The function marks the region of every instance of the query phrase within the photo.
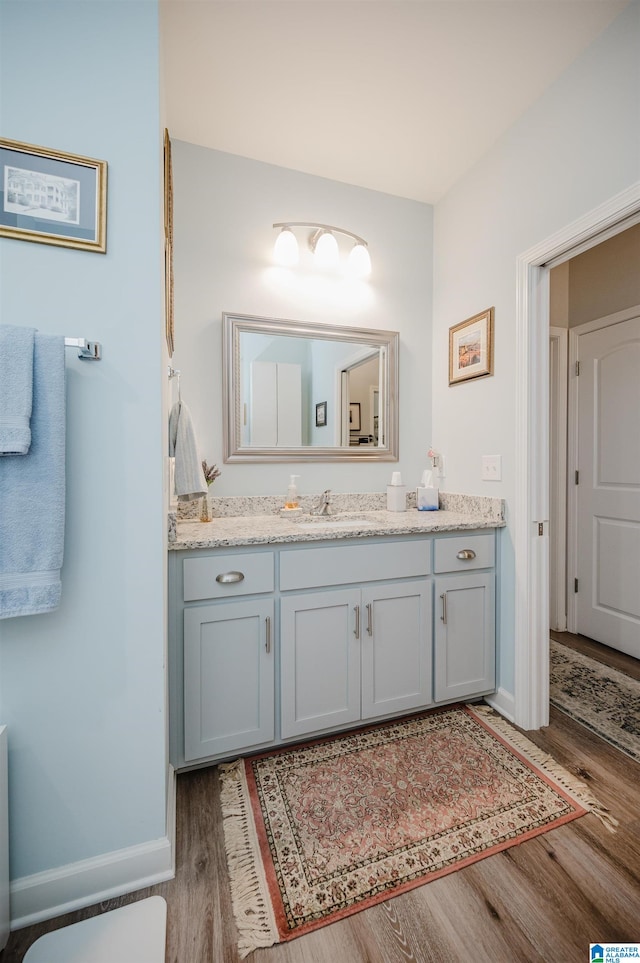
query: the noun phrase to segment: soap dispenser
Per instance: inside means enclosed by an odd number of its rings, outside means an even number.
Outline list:
[[[284,508],[289,511],[294,510],[299,508],[299,499],[296,482],[300,476],[292,474],[290,477]]]

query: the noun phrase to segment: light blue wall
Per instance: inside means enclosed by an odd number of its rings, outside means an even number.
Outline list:
[[[68,508],[62,606],[56,614],[0,622],[0,721],[9,724],[12,876],[16,879],[165,835],[164,570],[162,460],[165,441],[161,380],[163,363],[161,286],[160,143],[157,6],[155,0],[117,2],[4,0],[0,8],[0,129],[6,137],[106,159],[109,164],[108,254],[101,255],[0,238],[0,320],[103,341],[104,361],[94,365],[68,358]],[[432,332],[433,215],[430,207],[179,143],[174,145],[176,176],[176,366],[183,369],[183,389],[198,423],[207,460],[221,462],[220,314],[232,311],[398,329],[401,333],[401,463],[408,485],[417,478],[430,443],[447,454],[446,489],[503,495],[513,511],[515,256],[640,177],[638,90],[639,8],[635,2],[436,209],[435,325]],[[346,302],[339,287],[283,287],[269,266],[273,222],[287,218],[337,223],[368,238],[375,272],[362,297]],[[382,490],[392,466],[235,466],[223,466],[219,493],[280,492],[291,470],[303,473],[301,489]],[[480,384],[447,388],[447,327],[491,304],[496,304],[496,374]],[[501,605],[501,681],[508,689],[513,677],[512,629],[515,582],[509,529],[505,532]],[[504,482],[490,486],[479,481],[479,454],[503,453]]]
[[[521,118],[492,149],[436,206],[433,353],[433,399],[434,445],[447,454],[450,489],[505,497],[508,525],[501,538],[502,565],[499,592],[499,682],[513,695],[515,600],[517,577],[514,566],[513,529],[515,522],[515,360],[516,257],[640,180],[640,5],[634,1]],[[448,328],[494,304],[495,308],[495,376],[451,388],[447,385]],[[502,454],[503,479],[499,484],[480,480],[481,454]]]
[[[67,349],[67,512],[62,605],[54,614],[0,621],[0,718],[9,732],[11,869],[13,880],[165,836],[164,570],[162,467],[165,433],[161,395],[162,340],[161,209],[162,135],[159,112],[157,3],[153,0],[113,2],[4,1],[1,6],[0,120],[3,137],[108,160],[107,255],[0,238],[0,321],[103,342],[104,361],[81,362]]]
[[[431,441],[431,306],[432,302],[433,208],[427,205],[174,140],[173,145],[175,214],[174,223],[176,330],[175,366],[181,371],[181,392],[191,411],[204,458],[221,466],[222,474],[214,485],[215,495],[285,494],[290,473],[300,474],[300,494],[314,493],[330,487],[337,492],[383,492],[393,469],[401,471],[408,486],[417,486]],[[358,464],[222,464],[221,316],[224,312],[400,331],[400,463]],[[309,263],[310,252],[303,250],[310,232],[300,231],[301,263],[292,271],[274,268],[272,254],[276,233],[271,225],[287,220],[333,224],[367,239],[374,268],[368,281],[351,281],[318,273]]]

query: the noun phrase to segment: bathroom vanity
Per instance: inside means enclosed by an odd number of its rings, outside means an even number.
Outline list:
[[[478,697],[495,690],[495,591],[496,531],[503,523],[499,514],[414,511],[400,514],[378,511],[340,515],[330,520],[290,523],[274,515],[215,518],[211,524],[179,523],[177,540],[170,545],[169,572],[170,741],[172,765],[179,770],[459,700]]]

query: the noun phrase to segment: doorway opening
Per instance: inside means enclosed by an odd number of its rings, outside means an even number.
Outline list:
[[[515,606],[515,682],[514,721],[524,729],[534,729],[548,724],[549,710],[549,481],[549,275],[552,268],[640,221],[640,186],[639,182],[517,258],[516,419],[516,496],[515,551],[517,578]]]
[[[637,594],[640,583],[640,441],[637,419],[640,408],[640,278],[635,267],[640,261],[640,224],[572,261],[571,298],[558,299],[556,271],[551,272],[551,320],[559,323],[550,327],[550,630],[581,635],[640,659],[640,607]],[[628,306],[598,318],[599,311],[624,304]]]

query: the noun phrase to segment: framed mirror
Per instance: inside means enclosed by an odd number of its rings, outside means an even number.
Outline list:
[[[225,462],[374,461],[398,461],[398,332],[274,319],[225,313],[223,317],[223,406]]]

